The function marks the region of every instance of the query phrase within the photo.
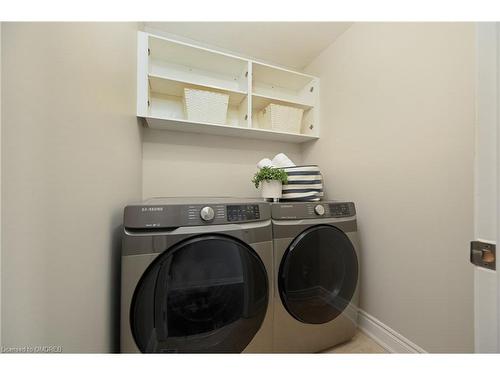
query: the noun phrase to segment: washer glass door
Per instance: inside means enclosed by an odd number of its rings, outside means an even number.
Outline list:
[[[284,306],[291,315],[298,320],[305,323],[320,324],[328,322],[336,318],[348,305],[355,291],[358,277],[358,262],[355,250],[351,242],[344,232],[333,226],[327,225],[318,225],[309,228],[296,237],[292,242],[284,254],[280,265],[278,281],[280,296]]]
[[[223,235],[200,235],[178,243],[158,256],[142,276],[134,293],[131,306],[130,319],[132,332],[138,348],[143,352],[192,352],[219,353],[240,352],[245,349],[259,329],[265,317],[268,301],[268,281],[265,267],[260,258],[250,246],[235,238]]]

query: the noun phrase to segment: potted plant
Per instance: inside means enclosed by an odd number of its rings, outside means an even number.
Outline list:
[[[282,185],[287,183],[288,179],[287,173],[283,169],[271,167],[263,167],[255,174],[252,180],[256,188],[259,188],[259,185],[262,185],[262,197],[271,199],[276,200],[282,196]]]

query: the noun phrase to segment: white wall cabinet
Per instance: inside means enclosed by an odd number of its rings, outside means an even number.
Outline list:
[[[137,116],[144,119],[149,128],[199,133],[299,143],[310,141],[319,138],[319,79],[313,76],[250,60],[143,32],[138,32]],[[230,97],[226,124],[217,124],[187,120],[184,110],[183,99],[184,88],[192,88],[224,93]],[[304,109],[300,134],[260,128],[257,114],[270,103],[280,104]]]

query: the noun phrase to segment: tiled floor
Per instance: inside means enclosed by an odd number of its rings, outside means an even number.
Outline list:
[[[373,340],[363,333],[359,331],[357,331],[356,335],[348,342],[339,345],[321,352],[324,353],[344,353],[342,354],[351,353],[386,353],[383,347],[379,345]]]

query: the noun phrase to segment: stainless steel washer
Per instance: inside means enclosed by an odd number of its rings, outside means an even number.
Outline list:
[[[272,352],[273,278],[272,235],[269,204],[256,200],[221,198],[156,198],[141,204],[126,206],[124,214],[124,231],[122,261],[121,318],[121,351],[157,353],[180,352],[226,353],[235,352]]]
[[[355,207],[352,202],[295,202],[293,203],[277,203],[271,205],[273,227],[275,280],[274,329],[274,352],[317,352],[348,340],[354,335],[357,325],[359,255]]]

